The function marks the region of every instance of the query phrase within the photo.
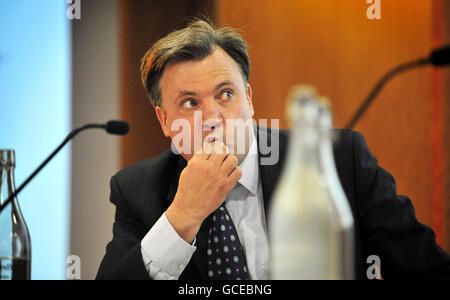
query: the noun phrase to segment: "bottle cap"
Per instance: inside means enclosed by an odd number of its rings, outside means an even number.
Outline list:
[[[0,167],[15,167],[15,152],[14,150],[6,149],[0,149]]]
[[[317,119],[319,111],[318,98],[317,89],[313,85],[306,84],[302,85],[294,85],[290,90],[288,94],[288,98],[286,108],[286,114],[290,127],[293,128],[297,122],[301,122],[307,124],[313,124]]]
[[[331,110],[331,102],[329,98],[324,96],[320,96],[318,100],[320,105],[324,108],[330,110]]]

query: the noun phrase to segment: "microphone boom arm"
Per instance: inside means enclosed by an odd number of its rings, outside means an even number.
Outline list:
[[[1,204],[0,209],[0,214],[6,206],[12,201],[29,182],[40,172],[42,168],[46,166],[51,159],[67,144],[72,138],[80,132],[86,129],[96,128],[103,129],[107,128],[105,124],[88,124],[81,127],[75,129],[70,132],[65,139],[47,158],[19,187],[19,188],[12,193],[4,203]]]
[[[357,122],[362,116],[368,108],[376,96],[382,88],[391,78],[397,74],[409,69],[429,64],[431,60],[428,56],[427,58],[423,58],[412,62],[404,63],[391,70],[380,79],[377,84],[372,90],[369,94],[364,102],[362,103],[353,117],[347,124],[346,129],[352,129]]]

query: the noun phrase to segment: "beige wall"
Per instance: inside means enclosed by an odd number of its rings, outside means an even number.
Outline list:
[[[101,260],[105,252],[105,246],[112,237],[112,226],[114,218],[114,207],[109,201],[109,179],[119,169],[119,141],[120,137],[109,135],[100,130],[91,130],[83,133],[75,138],[72,144],[72,163],[71,220],[70,255],[78,255],[81,260],[81,279],[94,279]],[[103,123],[111,119],[119,119],[118,100],[118,8],[116,0],[97,0],[93,1],[82,1],[81,20],[72,20],[73,84],[72,127],[76,127],[86,123]]]

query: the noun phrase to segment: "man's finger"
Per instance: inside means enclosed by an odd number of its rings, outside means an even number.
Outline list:
[[[240,167],[236,167],[230,174],[228,177],[231,182],[232,185],[236,184],[241,177],[242,175],[242,171]]]
[[[204,151],[203,147],[201,148],[195,152],[194,156],[201,160],[208,160],[209,156],[209,154]]]
[[[208,159],[212,161],[217,167],[220,167],[228,155],[229,151],[228,147],[222,142],[216,142]]]
[[[227,176],[229,176],[234,170],[238,165],[238,160],[234,155],[230,154],[224,160],[220,168],[221,168],[226,175]]]

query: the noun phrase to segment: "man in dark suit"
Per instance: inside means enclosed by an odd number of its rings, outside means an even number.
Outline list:
[[[234,30],[225,28],[216,30],[204,21],[196,21],[186,28],[172,33],[159,41],[144,56],[141,68],[143,83],[149,95],[164,134],[172,139],[172,149],[155,158],[144,160],[124,169],[112,177],[110,201],[117,207],[112,237],[97,275],[97,279],[269,279],[269,235],[266,222],[270,207],[270,201],[284,163],[288,141],[288,132],[255,127],[249,121],[253,116],[252,92],[248,80],[250,69],[246,43]],[[381,273],[384,278],[450,278],[450,258],[436,243],[433,231],[416,220],[411,202],[408,198],[396,194],[395,182],[391,175],[381,168],[369,150],[361,134],[346,130],[335,131],[339,140],[334,146],[334,154],[338,173],[353,213],[355,230],[355,269],[357,278],[366,278],[366,258],[376,254],[381,260]],[[271,153],[261,151],[261,142],[276,147],[276,163],[268,164],[263,162]],[[214,234],[216,230],[226,232],[227,235]],[[270,141],[263,141],[266,136]]]

